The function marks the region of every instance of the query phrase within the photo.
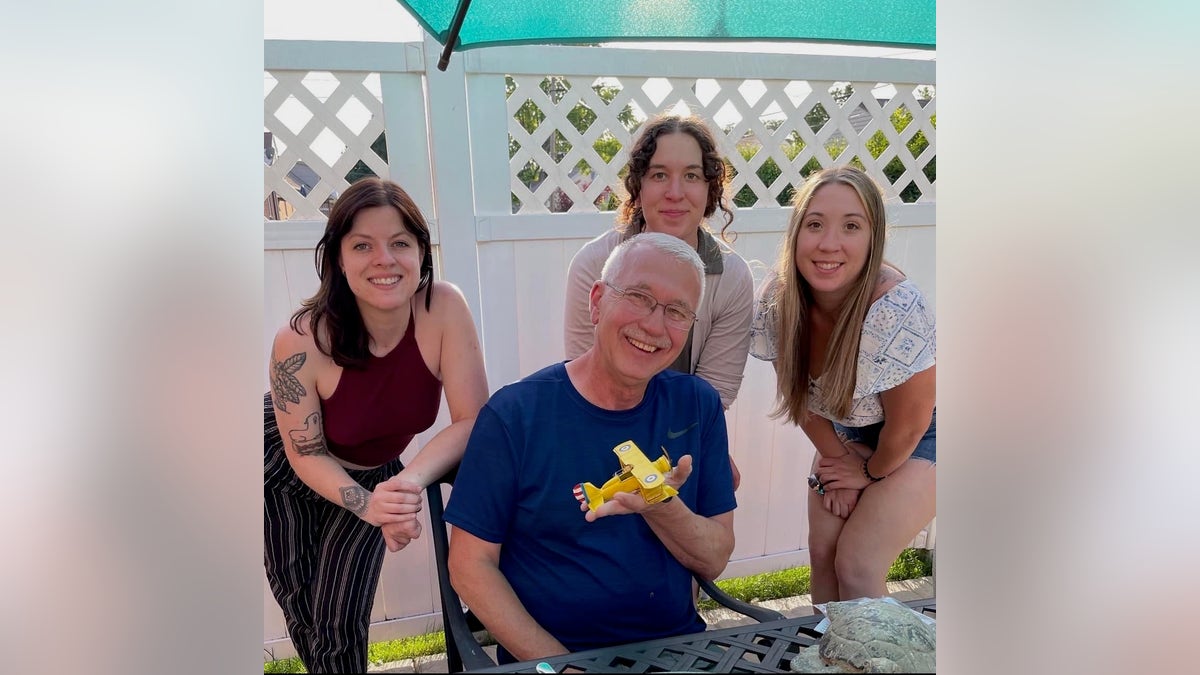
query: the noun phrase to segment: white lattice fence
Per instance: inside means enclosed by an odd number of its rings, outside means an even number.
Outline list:
[[[735,172],[729,190],[740,207],[768,208],[787,204],[793,191],[813,169],[844,163],[857,163],[872,174],[890,194],[906,202],[935,201],[935,114],[932,83],[770,79],[729,79],[585,75],[509,75],[507,106],[510,141],[510,180],[514,213],[589,212],[612,210],[616,203],[607,196],[620,190],[620,175],[638,126],[650,115],[665,111],[697,114],[717,133],[722,151]]]
[[[385,122],[378,74],[365,72],[289,71],[267,71],[264,102],[266,141],[264,196],[267,201],[266,216],[268,220],[323,220],[329,204],[356,176],[368,173],[383,177],[389,174],[382,138]]]

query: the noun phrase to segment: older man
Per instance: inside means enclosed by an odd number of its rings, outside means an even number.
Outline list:
[[[590,293],[590,314],[596,333],[594,345],[577,359],[549,366],[496,392],[478,415],[445,517],[454,527],[448,562],[454,587],[501,645],[500,661],[525,660],[596,647],[699,631],[705,627],[693,604],[691,573],[714,579],[725,567],[734,544],[733,521],[734,498],[724,414],[717,391],[699,377],[666,370],[682,350],[703,293],[704,267],[695,251],[676,237],[644,232],[614,249]],[[652,461],[666,451],[677,465],[665,478],[679,496],[650,505],[638,494],[620,492],[593,512],[577,501],[572,489],[581,482],[603,483],[619,466],[613,447],[632,439]]]

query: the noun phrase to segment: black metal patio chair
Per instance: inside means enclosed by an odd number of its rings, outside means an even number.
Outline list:
[[[426,506],[428,513],[437,569],[447,654],[448,671],[453,673],[495,666],[495,661],[484,651],[474,633],[486,629],[469,610],[464,608],[459,596],[450,584],[448,568],[448,537],[441,488],[442,484],[452,485],[456,474],[455,470],[428,486],[426,493]],[[694,576],[700,588],[713,600],[723,606],[753,619],[760,623],[784,619],[784,614],[733,598],[719,588],[714,582]]]

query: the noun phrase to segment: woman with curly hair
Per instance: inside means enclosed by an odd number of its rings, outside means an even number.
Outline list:
[[[566,359],[574,359],[586,351],[594,341],[594,327],[589,309],[589,295],[609,254],[623,241],[643,231],[669,233],[694,247],[705,264],[705,292],[684,348],[670,369],[700,376],[716,389],[726,410],[736,400],[746,361],[754,291],[751,272],[745,260],[713,235],[706,221],[720,209],[724,222],[719,234],[723,241],[734,217],[724,192],[728,180],[725,164],[713,135],[701,119],[693,116],[660,115],[645,122],[630,152],[624,186],[628,195],[619,209],[617,227],[585,244],[572,260],[569,268],[564,314],[564,340]],[[740,478],[734,466],[734,485]]]

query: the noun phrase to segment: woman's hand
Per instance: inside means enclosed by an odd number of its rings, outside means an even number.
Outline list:
[[[421,486],[401,478],[399,474],[378,484],[368,500],[366,509],[360,514],[361,518],[372,525],[379,527],[387,524],[415,520],[422,507]]]
[[[816,472],[819,479],[827,491],[831,489],[842,489],[861,490],[871,483],[862,470],[864,459],[858,455],[856,449],[848,449],[852,451],[836,458],[822,457],[818,462]]]
[[[832,513],[842,519],[848,518],[856,505],[860,494],[860,490],[850,489],[827,489],[822,499],[823,506]]]

